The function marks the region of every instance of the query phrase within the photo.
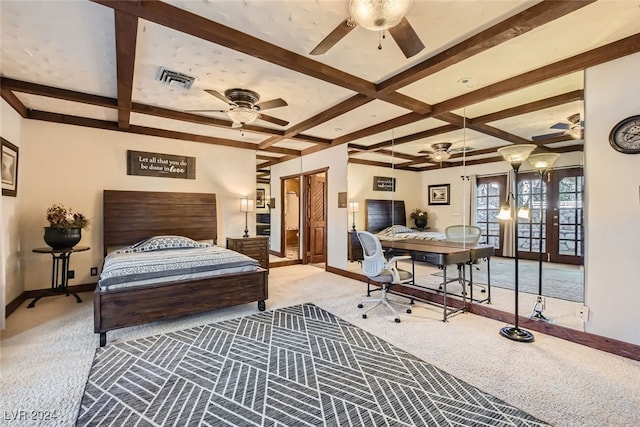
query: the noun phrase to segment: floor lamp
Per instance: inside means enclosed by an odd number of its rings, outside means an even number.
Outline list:
[[[249,212],[253,212],[254,200],[246,197],[241,199],[241,202],[240,211],[245,213],[245,226],[243,238],[247,238],[249,237],[248,228],[248,214]]]
[[[506,326],[500,329],[500,333],[503,337],[520,342],[532,342],[534,338],[533,334],[526,330],[519,328],[518,302],[519,290],[518,245],[518,220],[516,217],[514,225],[514,245],[515,281],[514,285],[515,303],[515,318],[514,327]],[[503,147],[497,150],[503,157],[506,161],[510,163],[515,173],[514,198],[514,204],[517,205],[518,201],[518,171],[521,165],[536,147],[536,145],[530,144],[514,144],[510,146]],[[510,211],[512,206],[509,206]]]
[[[543,219],[545,201],[543,189],[544,177],[547,172],[552,166],[560,155],[557,153],[542,153],[531,155],[527,160],[530,165],[537,170],[540,180],[540,187],[539,191],[540,199],[540,213],[539,224],[540,228],[539,233],[539,273],[538,294],[536,303],[533,310],[534,314],[530,315],[530,319],[543,321],[552,323],[553,319],[547,317],[542,314],[544,307],[542,293],[542,277],[543,255],[543,228],[544,224]]]

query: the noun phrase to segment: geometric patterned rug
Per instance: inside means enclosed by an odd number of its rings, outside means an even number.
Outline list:
[[[85,387],[76,426],[411,426],[467,425],[518,426],[542,426],[547,424],[516,408],[470,385],[312,304],[303,304],[235,319],[111,345],[98,349]]]

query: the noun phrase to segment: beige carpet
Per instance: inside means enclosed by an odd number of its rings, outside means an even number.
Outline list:
[[[448,323],[441,322],[441,311],[435,306],[417,304],[412,315],[402,314],[402,323],[396,324],[386,313],[372,312],[367,320],[362,319],[356,305],[364,293],[365,284],[331,274],[311,266],[298,265],[271,269],[268,309],[310,302],[340,317],[471,384],[555,426],[640,426],[640,363],[538,333],[534,343],[526,344],[509,341],[497,334],[503,323],[468,314],[452,317]],[[49,297],[42,299],[34,309],[25,309],[27,302],[7,319],[7,329],[1,333],[2,411],[48,411],[58,417],[48,423],[1,421],[10,425],[73,425],[98,340],[93,331],[91,294],[85,293],[81,305],[69,297]],[[128,340],[256,313],[256,304],[250,304],[216,311],[175,321],[158,323],[115,331],[109,334],[109,340]]]

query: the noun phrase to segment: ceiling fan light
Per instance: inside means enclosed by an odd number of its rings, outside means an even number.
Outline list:
[[[350,0],[349,9],[352,18],[361,26],[369,30],[376,31],[386,30],[399,24],[412,6],[413,0]]]
[[[243,125],[253,123],[261,114],[256,110],[250,108],[242,107],[235,107],[226,112],[228,116],[234,123],[238,123]]]
[[[432,159],[438,162],[441,162],[446,160],[450,158],[451,154],[449,152],[445,151],[435,151],[431,156]]]
[[[581,139],[582,137],[582,127],[579,125],[573,125],[567,132],[570,137],[574,139]]]

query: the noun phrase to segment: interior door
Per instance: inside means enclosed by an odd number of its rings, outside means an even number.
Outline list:
[[[307,213],[307,246],[307,262],[312,263],[321,263],[326,262],[326,175],[325,172],[307,176],[308,187],[307,196],[308,194]]]
[[[547,213],[547,223],[552,225],[548,228],[549,256],[549,261],[554,262],[580,265],[584,264],[584,239],[583,208],[584,181],[583,168],[571,168],[554,170],[550,172],[549,188],[551,209]]]

